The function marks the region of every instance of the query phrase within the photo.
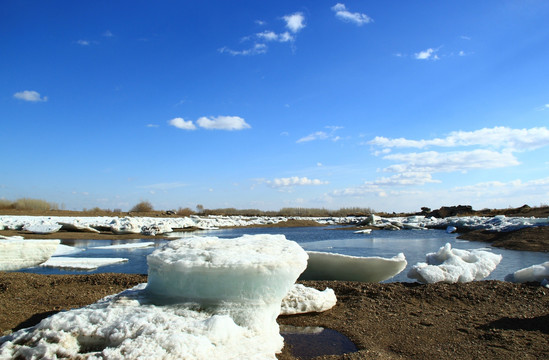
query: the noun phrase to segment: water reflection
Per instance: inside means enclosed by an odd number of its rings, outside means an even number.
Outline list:
[[[310,359],[318,356],[327,355],[341,355],[358,351],[357,347],[349,338],[337,331],[330,329],[319,327],[298,327],[286,325],[281,325],[280,330],[281,334],[284,338],[285,346],[289,346],[291,354],[299,359]]]

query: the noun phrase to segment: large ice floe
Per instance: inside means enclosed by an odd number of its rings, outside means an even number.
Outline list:
[[[42,321],[37,325],[0,338],[0,359],[25,358],[152,359],[276,359],[275,354],[283,348],[283,342],[276,319],[283,308],[284,313],[296,313],[305,310],[324,310],[336,302],[327,300],[329,291],[319,295],[300,286],[294,286],[294,282],[307,265],[307,254],[297,243],[286,240],[283,235],[253,235],[235,239],[191,238],[176,240],[148,255],[149,273],[148,282],[83,308],[58,313]],[[283,300],[288,293],[290,298]]]
[[[509,274],[505,276],[505,281],[520,283],[529,282],[539,282],[546,287],[549,283],[549,261],[540,264],[534,265],[518,270],[513,273]]]
[[[0,237],[0,271],[9,271],[36,266],[48,260],[55,252],[61,240],[24,240],[18,237]]]
[[[398,274],[405,269],[407,262],[403,253],[391,258],[373,257],[359,257],[333,253],[308,251],[309,258],[307,268],[301,275],[299,279],[306,280],[334,280],[349,281],[372,282],[379,282],[389,279]]]
[[[495,269],[502,259],[502,255],[496,254],[489,251],[479,250],[471,250],[471,251],[456,249],[452,249],[451,245],[448,243],[435,253],[428,253],[426,256],[426,262],[418,263],[411,268],[407,275],[410,278],[426,283],[447,282],[445,283],[468,282],[476,280],[481,280],[488,276]]]

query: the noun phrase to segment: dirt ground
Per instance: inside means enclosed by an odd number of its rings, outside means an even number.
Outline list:
[[[437,284],[399,283],[379,284],[325,281],[307,281],[305,285],[323,289],[328,286],[335,290],[339,302],[334,308],[323,313],[279,317],[278,323],[297,326],[319,326],[337,330],[351,339],[360,351],[343,355],[322,356],[314,359],[435,359],[439,358],[464,359],[549,359],[549,290],[536,284],[516,284],[497,281],[482,281],[464,284]],[[107,295],[112,294],[146,281],[146,275],[114,274],[70,275],[46,275],[0,272],[0,332],[6,334],[14,330],[34,325],[43,318],[56,312],[90,304]],[[285,346],[282,353],[277,356],[279,360],[297,359],[292,354],[289,347]]]

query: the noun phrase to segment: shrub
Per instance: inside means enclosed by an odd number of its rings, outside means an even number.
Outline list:
[[[13,208],[13,202],[5,199],[0,199],[0,209],[8,209]]]
[[[150,212],[154,210],[152,204],[148,201],[141,201],[133,207],[132,207],[130,211],[133,212]]]
[[[25,198],[21,198],[16,200],[14,204],[14,209],[25,210],[39,210],[43,211],[52,210],[58,210],[59,206],[55,203],[51,203],[44,200],[36,199]]]

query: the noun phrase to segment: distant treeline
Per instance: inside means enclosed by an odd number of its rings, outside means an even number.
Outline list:
[[[202,205],[197,205],[195,210],[188,207],[169,210],[155,210],[152,204],[148,201],[141,201],[130,209],[129,213],[138,213],[143,216],[148,215],[153,215],[157,216],[161,214],[182,216],[197,215],[244,216],[268,216],[272,217],[276,216],[289,217],[333,217],[356,216],[366,216],[375,213],[374,209],[367,207],[347,207],[336,210],[321,208],[288,207],[275,211],[267,211],[256,209],[243,209],[229,208],[207,209]],[[27,211],[43,211],[60,210],[59,204],[39,199],[22,198],[15,201],[0,199],[0,209],[11,209]],[[123,216],[126,214],[120,209],[104,209],[97,207],[87,209],[83,209],[82,212],[92,215],[118,215]],[[64,204],[60,208],[64,210]]]
[[[44,200],[27,198],[21,198],[14,201],[0,199],[0,209],[6,209],[29,210],[39,210],[43,211],[54,210],[59,210],[59,205],[55,203],[49,202]]]

